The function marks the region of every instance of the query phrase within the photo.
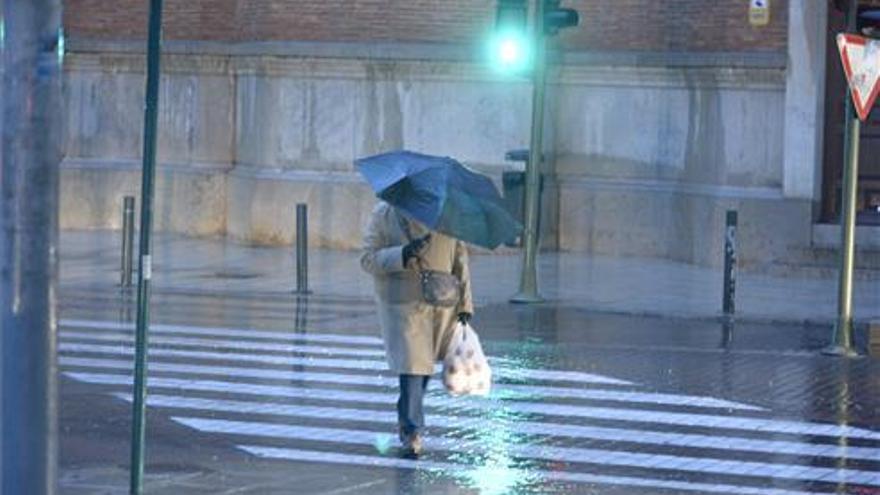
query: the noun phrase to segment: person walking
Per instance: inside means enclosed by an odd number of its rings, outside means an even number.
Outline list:
[[[399,435],[404,454],[417,457],[422,451],[422,437],[425,424],[423,409],[424,394],[437,361],[442,360],[457,321],[468,322],[473,313],[467,246],[461,241],[430,229],[409,218],[386,202],[380,202],[374,209],[364,233],[364,246],[360,262],[363,269],[374,276],[375,295],[387,362],[390,370],[399,375],[400,394],[397,404]],[[426,302],[419,273],[427,270],[451,274],[457,279],[461,289],[457,304],[442,306]]]

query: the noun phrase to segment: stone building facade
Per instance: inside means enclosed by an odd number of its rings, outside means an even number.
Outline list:
[[[294,204],[310,204],[310,242],[321,247],[356,248],[361,226],[375,200],[351,164],[355,158],[397,148],[454,156],[500,180],[502,172],[522,166],[504,160],[506,150],[528,147],[531,85],[492,72],[485,60],[483,44],[494,23],[495,0],[166,0],[160,118],[157,229],[192,235],[223,235],[258,244],[292,243]],[[821,224],[826,67],[828,28],[834,10],[826,0],[771,0],[769,25],[750,25],[749,0],[572,0],[565,3],[581,11],[582,24],[559,37],[549,78],[545,142],[542,244],[549,249],[631,256],[661,257],[709,265],[719,264],[725,210],[739,210],[741,259],[752,264],[792,264],[816,259],[837,243],[837,226]],[[138,193],[142,126],[146,1],[66,0],[65,17],[68,51],[65,62],[68,137],[62,175],[62,228],[119,228],[121,196]],[[877,249],[880,237],[872,227],[860,227],[860,248]]]

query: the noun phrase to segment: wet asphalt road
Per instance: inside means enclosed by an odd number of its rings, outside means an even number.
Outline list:
[[[550,493],[735,493],[739,494],[880,493],[880,363],[877,359],[838,360],[817,355],[830,330],[823,326],[746,325],[726,326],[711,320],[683,320],[603,314],[551,304],[531,308],[497,304],[478,309],[475,321],[498,379],[489,399],[451,399],[435,380],[428,401],[428,453],[417,461],[399,457],[394,439],[395,378],[385,374],[372,301],[360,298],[233,294],[214,295],[167,291],[154,294],[148,426],[147,493],[455,494]],[[61,292],[60,355],[62,493],[126,493],[129,455],[132,296],[99,288],[68,288]]]

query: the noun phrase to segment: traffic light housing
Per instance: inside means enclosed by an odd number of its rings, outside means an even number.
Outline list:
[[[562,29],[573,27],[579,25],[579,14],[577,10],[570,8],[560,7],[561,0],[545,0],[543,24],[544,34],[549,36],[556,35]]]
[[[498,0],[497,5],[495,30],[489,45],[491,63],[501,72],[520,72],[526,69],[530,64],[532,43],[527,30],[528,6],[527,0]]]
[[[489,44],[489,57],[493,66],[501,72],[513,73],[524,72],[532,66],[534,56],[542,56],[535,53],[535,39],[528,29],[529,0],[497,0],[495,29]],[[580,18],[576,9],[561,7],[561,0],[535,0],[543,3],[539,6],[544,14],[537,24],[540,35],[553,36],[563,29],[578,26]]]

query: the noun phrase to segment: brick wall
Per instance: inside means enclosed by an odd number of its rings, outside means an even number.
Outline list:
[[[89,39],[116,40],[146,39],[149,0],[64,0],[64,27],[68,36]],[[163,14],[164,38],[169,39],[208,40],[218,41],[235,39],[237,31],[236,20],[236,5],[238,0],[165,0]]]
[[[784,51],[786,47],[788,0],[771,0],[771,21],[768,26],[752,27],[748,21],[749,0],[577,0],[570,2],[581,12],[581,24],[576,31],[565,34],[565,41],[569,46],[581,49],[608,50],[620,49],[633,50],[681,51]]]
[[[297,2],[273,0],[249,0],[242,3],[239,11],[241,22],[241,40],[377,41],[405,41],[461,43],[477,39],[481,31],[492,25],[494,18],[494,0],[301,0]]]
[[[451,43],[478,43],[494,23],[495,0],[165,0],[164,38],[175,40],[277,41],[282,40],[332,41],[401,41]],[[781,51],[785,50],[788,0],[772,0],[771,25],[757,29],[748,24],[748,0],[566,0],[566,4],[578,8],[582,19],[581,26],[563,34],[563,41],[568,48],[576,50],[725,51]],[[147,0],[65,0],[65,28],[71,37],[112,40],[141,39],[145,37]]]

